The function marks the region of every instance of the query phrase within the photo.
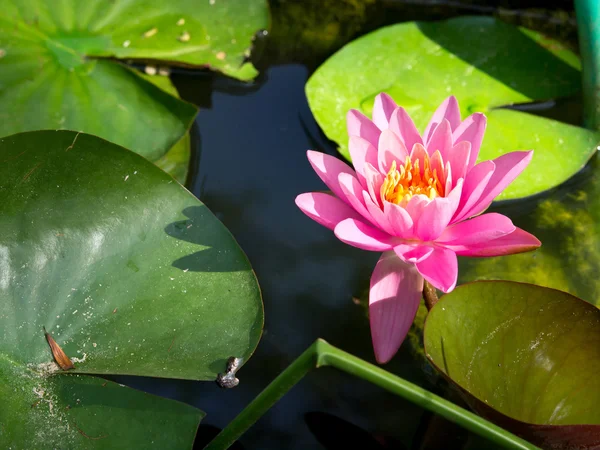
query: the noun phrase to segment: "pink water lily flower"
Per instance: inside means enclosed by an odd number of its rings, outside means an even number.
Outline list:
[[[457,255],[475,257],[505,255],[528,251],[540,246],[540,241],[532,235],[514,226],[510,219],[498,213],[482,214],[499,194],[525,169],[532,157],[533,151],[510,152],[495,159],[476,163],[486,126],[486,117],[478,112],[462,121],[456,97],[448,97],[437,110],[421,136],[406,111],[385,94],[379,94],[375,101],[372,121],[356,110],[351,110],[347,116],[349,147],[354,169],[338,159],[323,153],[308,150],[308,158],[315,171],[333,194],[317,192],[301,194],[296,199],[296,205],[309,217],[332,230],[341,241],[364,250],[383,252],[371,277],[369,300],[370,325],[376,359],[380,363],[388,362],[395,354],[406,336],[416,314],[422,294],[424,279],[445,293],[454,290],[458,273]]]

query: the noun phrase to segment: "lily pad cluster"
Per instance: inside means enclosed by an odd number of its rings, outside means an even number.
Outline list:
[[[6,0],[0,11],[0,136],[41,129],[67,129],[96,135],[132,150],[153,161],[158,161],[176,144],[189,153],[189,143],[179,143],[190,127],[197,112],[196,107],[179,99],[176,91],[167,79],[154,83],[122,63],[128,61],[152,65],[148,73],[168,73],[168,67],[210,68],[243,80],[250,80],[258,73],[247,60],[255,32],[268,26],[268,9],[265,1],[247,2],[240,0],[234,2],[178,0],[169,2],[132,0],[116,2],[109,0],[47,2],[43,0],[29,2]],[[184,182],[188,162],[181,161],[181,150],[173,149],[173,164],[184,167],[173,171]]]
[[[243,364],[252,354],[262,332],[263,314],[259,288],[249,262],[229,232],[202,203],[149,160],[182,182],[186,181],[190,154],[189,130],[198,108],[180,99],[168,76],[170,66],[217,70],[229,76],[249,81],[257,72],[247,60],[255,32],[268,26],[267,2],[121,1],[6,1],[0,9],[0,209],[0,371],[4,406],[0,412],[0,443],[12,448],[190,448],[203,412],[194,407],[141,392],[91,375],[118,374],[215,381],[233,355]],[[146,67],[146,73],[138,72],[130,63]]]

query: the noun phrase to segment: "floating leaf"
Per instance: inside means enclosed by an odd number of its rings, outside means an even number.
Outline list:
[[[175,178],[180,183],[184,185],[188,177],[189,168],[191,159],[191,145],[190,132],[186,132],[181,138],[164,156],[157,160],[153,161],[157,166]],[[179,98],[179,93],[171,81],[168,76],[153,76],[145,74],[140,74],[143,78],[174,97]]]
[[[62,65],[77,67],[88,57],[128,59],[151,61],[162,61],[167,65],[175,65],[188,67],[210,67],[237,78],[250,79],[256,75],[256,71],[246,59],[256,32],[269,26],[269,16],[268,3],[264,0],[248,2],[244,0],[209,0],[202,2],[191,0],[174,0],[169,2],[137,0],[115,2],[111,0],[92,0],[84,2],[68,0],[53,5],[43,0],[33,0],[25,4],[18,0],[9,0],[3,5],[0,20],[12,27],[4,27],[4,35],[18,40],[23,44],[30,44],[23,47],[12,41],[10,47],[16,50],[22,49],[42,51],[42,45]],[[10,48],[4,48],[6,56],[10,56]]]
[[[157,166],[175,178],[180,184],[185,184],[188,177],[189,167],[191,159],[191,143],[190,134],[186,133],[163,157],[154,162]]]
[[[151,449],[180,448],[191,448],[199,422],[204,415],[202,411],[182,403],[141,392],[115,383],[91,376],[69,375],[49,376],[45,371],[50,365],[24,366],[22,361],[11,361],[5,358],[4,349],[0,358],[0,393],[3,403],[0,413],[0,443],[3,448],[30,449],[34,448],[83,449],[119,449],[146,448]]]
[[[201,413],[192,408],[118,387],[102,390],[98,380],[80,382],[72,373],[124,374],[213,381],[226,368],[228,357],[235,356],[247,361],[260,339],[263,317],[259,288],[249,262],[228,231],[204,205],[169,176],[138,155],[94,136],[66,131],[34,131],[0,139],[0,283],[0,375],[3,397],[10,404],[0,411],[0,439],[7,429],[18,448],[42,447],[21,444],[42,423],[30,405],[36,401],[34,387],[42,399],[48,397],[43,414],[56,413],[53,447],[65,448],[72,437],[82,438],[72,421],[88,436],[111,435],[112,422],[120,433],[147,434],[142,443],[161,433],[167,437],[154,441],[157,448],[169,448],[177,445],[164,443],[171,437],[176,442],[192,439]],[[67,375],[45,376],[57,369],[43,331],[44,326],[76,366]],[[80,396],[69,392],[80,392],[77,383],[91,383]],[[44,428],[39,439],[45,439],[53,430]],[[128,448],[146,446],[138,443],[117,448]],[[61,422],[63,412],[69,420]],[[107,417],[115,412],[114,422]]]
[[[130,1],[95,0],[85,1],[69,0],[57,3],[35,0],[24,3],[18,0],[7,0],[0,10],[0,136],[41,129],[69,129],[99,136],[137,152],[155,162],[180,140],[189,128],[197,109],[143,80],[138,73],[107,57],[135,59],[166,65],[176,64],[195,67],[213,67],[229,75],[244,79],[250,79],[257,73],[250,64],[244,62],[255,32],[268,25],[268,9],[265,1],[246,2],[242,0],[236,2],[179,0],[168,2],[134,0]],[[177,39],[186,31],[191,37],[187,40]]]
[[[600,443],[600,385],[597,374],[600,369],[600,310],[589,304],[564,292],[533,285],[501,281],[485,281],[460,286],[442,298],[430,312],[426,321],[424,335],[425,347],[428,358],[450,380],[466,392],[473,407],[486,418],[544,448],[596,448]]]
[[[386,92],[410,113],[422,131],[438,104],[451,93],[458,98],[463,117],[474,112],[484,112],[488,118],[488,125],[479,160],[492,159],[509,151],[535,149],[535,155],[529,167],[499,198],[503,199],[525,197],[548,189],[564,181],[582,168],[593,153],[600,138],[600,134],[552,120],[513,110],[502,109],[503,106],[570,95],[579,91],[581,79],[577,57],[556,42],[533,32],[484,17],[463,17],[440,22],[410,22],[382,28],[347,45],[323,64],[308,81],[306,89],[311,109],[327,136],[337,142],[343,155],[349,158],[345,117],[348,109],[355,108],[370,116],[375,96],[380,92]]]

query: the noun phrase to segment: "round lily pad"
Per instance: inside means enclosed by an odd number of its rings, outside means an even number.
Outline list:
[[[84,442],[81,448],[132,448],[127,439],[117,445],[119,433],[148,434],[140,443],[151,442],[151,437],[164,432],[165,438],[154,440],[156,449],[176,444],[164,444],[173,433],[182,433],[190,443],[201,413],[193,408],[143,394],[92,378],[72,374],[124,374],[213,381],[225,368],[231,355],[246,361],[255,349],[262,331],[263,313],[259,288],[249,262],[229,232],[202,203],[169,176],[140,156],[95,136],[67,131],[37,131],[0,138],[0,252],[0,374],[3,396],[9,406],[0,411],[0,437],[22,448],[42,448],[47,441],[60,448],[70,447],[70,442]],[[44,327],[75,366],[65,374],[53,361],[53,355],[44,335]],[[114,438],[92,439],[106,434]]]
[[[46,129],[64,129],[93,134],[137,152],[152,161],[159,160],[184,137],[193,122],[197,109],[192,105],[179,99],[168,81],[149,82],[136,71],[120,63],[119,59],[149,64],[148,72],[164,72],[167,66],[177,65],[195,68],[212,68],[234,77],[247,80],[258,74],[247,60],[255,32],[268,26],[268,7],[266,1],[176,0],[168,2],[154,1],[70,0],[58,2],[7,0],[0,10],[0,137],[27,131]],[[173,174],[182,180],[181,171],[161,161],[162,167],[175,169]],[[175,160],[182,159],[176,151]]]
[[[427,357],[448,379],[466,393],[471,405],[482,415],[532,442],[545,448],[595,448],[600,442],[600,411],[597,407],[600,401],[600,384],[597,374],[600,369],[600,309],[565,292],[533,285],[503,281],[483,281],[460,286],[442,298],[429,313],[425,324],[424,341]]]
[[[532,31],[510,25],[489,17],[463,17],[437,22],[409,22],[382,28],[348,44],[325,62],[308,81],[306,91],[311,109],[327,136],[339,144],[341,153],[349,159],[345,119],[347,111],[354,107],[370,117],[376,95],[385,91],[413,117],[418,128],[422,131],[439,104],[450,95],[457,96],[463,117],[478,111],[487,114],[488,126],[478,160],[493,159],[505,153],[517,150],[535,150],[534,157],[529,167],[497,198],[506,199],[530,196],[560,184],[582,168],[594,152],[600,139],[599,133],[519,111],[506,109],[504,106],[571,95],[580,90],[581,76],[577,57],[557,42]]]

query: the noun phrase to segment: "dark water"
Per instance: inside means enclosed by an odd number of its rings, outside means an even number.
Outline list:
[[[256,272],[263,293],[266,320],[264,336],[255,355],[239,373],[241,386],[225,392],[211,385],[189,384],[177,395],[182,400],[190,402],[210,413],[205,422],[223,427],[279,373],[318,337],[373,362],[369,330],[364,309],[351,300],[366,284],[379,255],[354,249],[338,241],[331,232],[305,217],[294,204],[295,195],[324,188],[306,160],[306,150],[312,148],[325,149],[317,126],[308,107],[304,93],[308,72],[300,64],[269,68],[256,87],[244,89],[235,83],[220,79],[214,83],[210,109],[202,109],[198,117],[199,165],[191,189],[229,228],[247,254]],[[421,413],[418,409],[364,382],[329,369],[320,369],[303,381],[243,437],[247,448],[299,449],[319,447],[304,421],[304,414],[313,411],[329,412],[371,430],[410,442]],[[419,378],[418,366],[396,363],[391,369],[410,379]],[[196,80],[179,80],[184,96],[190,83],[193,92],[202,91]],[[189,100],[200,103],[192,94]]]
[[[208,413],[199,430],[196,448],[201,448],[216,427],[223,428],[266,386],[318,337],[368,361],[374,362],[365,308],[352,300],[364,292],[378,255],[349,247],[336,239],[333,233],[304,216],[293,203],[299,193],[325,189],[306,159],[306,149],[315,149],[336,155],[335,147],[324,138],[307,105],[304,87],[315,61],[309,58],[302,64],[274,65],[261,60],[262,74],[254,84],[247,85],[213,75],[175,75],[174,80],[183,98],[201,107],[192,135],[196,149],[189,187],[231,231],[250,259],[262,289],[265,311],[265,331],[255,355],[239,372],[240,384],[236,389],[222,390],[212,383],[127,378],[128,385],[194,405]],[[430,418],[423,410],[368,383],[327,367],[313,372],[303,380],[242,437],[240,444],[247,449],[279,449],[346,448],[351,443],[360,443],[361,448],[417,449],[424,441],[423,435]],[[430,382],[424,362],[412,353],[409,342],[405,342],[399,354],[385,369],[436,392],[441,390]],[[568,99],[556,104],[540,104],[534,112],[578,123],[579,102]],[[269,61],[297,60],[300,52],[283,59],[270,42],[256,44]],[[458,448],[452,439],[425,448]],[[495,448],[483,441],[472,441],[471,448]],[[317,54],[320,61],[335,48],[335,43]],[[388,2],[394,8],[407,7],[399,2]],[[274,22],[274,34],[282,32]],[[564,118],[565,107],[571,111]]]

